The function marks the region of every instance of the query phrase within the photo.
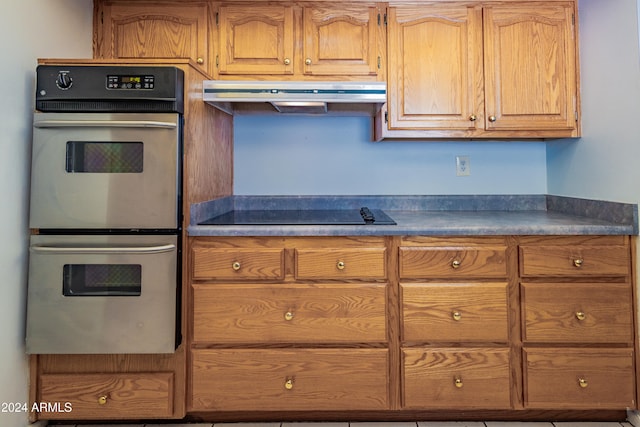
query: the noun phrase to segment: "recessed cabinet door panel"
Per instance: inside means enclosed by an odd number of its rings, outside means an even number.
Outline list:
[[[305,7],[303,11],[304,43],[304,73],[314,75],[376,75],[378,70],[377,59],[378,55],[377,42],[377,11],[376,7],[332,5],[328,7]]]
[[[486,130],[518,129],[523,130],[556,129],[574,129],[576,125],[576,76],[574,27],[572,23],[573,3],[532,6],[486,6],[484,11],[486,114]]]
[[[281,75],[292,74],[294,70],[294,65],[293,51],[294,47],[293,36],[293,11],[292,7],[272,5],[260,5],[254,4],[250,6],[222,6],[219,10],[219,23],[220,43],[219,74],[270,74]]]
[[[474,130],[478,124],[483,123],[482,52],[482,10],[478,7],[428,5],[428,7],[404,7],[390,8],[389,15],[389,129],[445,129]]]

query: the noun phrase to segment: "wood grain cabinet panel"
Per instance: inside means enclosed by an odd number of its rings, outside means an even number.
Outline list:
[[[590,349],[586,348],[574,349],[561,348],[545,349],[529,348],[524,350],[525,404],[526,408],[576,408],[591,409],[634,408],[636,404],[635,389],[634,356],[632,349]]]
[[[403,390],[403,407],[407,409],[470,409],[474,408],[493,409],[505,409],[511,407],[511,389],[509,348],[443,348],[404,348],[402,352]]]
[[[631,286],[626,283],[522,283],[522,306],[524,327],[523,338],[525,342],[584,343],[624,343],[631,344],[633,340],[633,319]]]
[[[387,338],[386,329],[386,284],[335,284],[299,285],[295,284],[263,285],[194,285],[193,342],[198,343],[312,343],[385,342]]]
[[[156,373],[128,373],[124,374],[114,373],[78,374],[44,374],[39,377],[39,385],[38,402],[69,402],[72,408],[71,412],[58,411],[47,413],[47,419],[125,419],[168,418],[172,416],[173,410],[173,382],[174,374],[170,372],[160,372]]]
[[[284,277],[283,259],[284,255],[284,248],[224,248],[196,247],[192,249],[193,261],[193,279],[220,279],[225,280],[238,279],[280,279]]]
[[[192,410],[267,410],[271,411],[296,410],[376,410],[389,408],[388,387],[388,351],[384,349],[201,349],[192,351],[192,368],[191,373],[192,397],[190,406]]]
[[[506,253],[506,247],[483,247],[479,248],[457,247],[400,247],[399,254],[400,259],[399,263],[400,277],[404,279],[415,278],[447,278],[451,279],[464,278],[503,278],[507,276]]]
[[[386,266],[387,252],[384,247],[363,247],[359,248],[322,248],[318,249],[310,248],[295,248],[296,262],[296,279],[357,279],[366,280],[385,279],[387,275]]]
[[[577,277],[582,276],[625,276],[630,274],[630,249],[626,246],[595,246],[577,245],[555,246],[541,245],[537,246],[520,246],[521,275],[525,277],[542,276],[540,277],[559,276]]]
[[[402,341],[491,342],[508,342],[509,338],[507,283],[485,283],[463,284],[436,283],[432,284],[401,284],[402,330]]]

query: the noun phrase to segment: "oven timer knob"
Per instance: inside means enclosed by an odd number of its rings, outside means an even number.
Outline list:
[[[69,89],[72,85],[73,81],[71,77],[68,72],[60,72],[57,77],[56,82],[56,84],[59,89],[65,90]]]

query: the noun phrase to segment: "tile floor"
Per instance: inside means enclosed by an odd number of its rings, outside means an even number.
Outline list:
[[[176,424],[118,424],[119,427],[634,427],[631,423],[625,422],[621,423],[615,422],[520,422],[513,421],[499,422],[488,422],[350,422],[290,422],[276,423],[272,422],[262,423],[198,423]],[[77,427],[104,427],[113,426],[114,424],[84,424]],[[75,427],[75,425],[57,425],[54,427]]]

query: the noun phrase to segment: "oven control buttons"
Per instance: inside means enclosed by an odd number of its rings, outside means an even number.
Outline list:
[[[59,89],[63,90],[67,90],[72,86],[73,82],[73,80],[68,72],[62,71],[60,72],[59,72],[56,80],[56,84]]]

